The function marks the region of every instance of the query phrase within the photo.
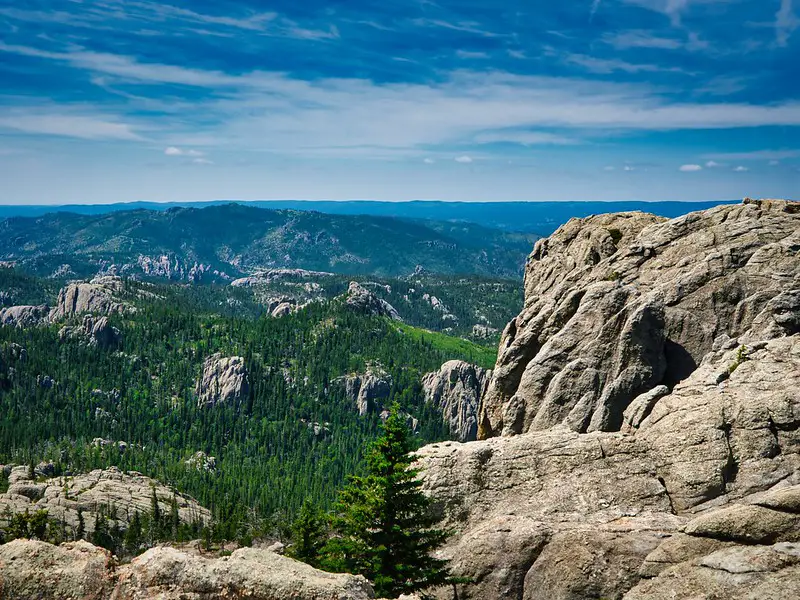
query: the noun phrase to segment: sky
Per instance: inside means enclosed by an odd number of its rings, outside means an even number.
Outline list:
[[[0,204],[45,204],[236,199],[515,200],[720,200],[746,197],[800,197],[800,0],[572,0],[568,1],[444,0],[211,1],[87,0],[0,1]]]

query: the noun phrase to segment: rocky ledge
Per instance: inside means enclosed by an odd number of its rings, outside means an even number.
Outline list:
[[[420,450],[426,486],[450,528],[457,532],[441,553],[453,560],[454,571],[475,581],[459,589],[459,598],[583,599],[588,598],[791,598],[800,584],[800,243],[800,205],[783,201],[747,201],[667,221],[641,212],[573,220],[537,245],[527,265],[525,308],[504,332],[498,361],[482,405],[479,442],[434,444]]]
[[[190,524],[199,521],[210,524],[211,518],[210,512],[191,498],[180,494],[154,480],[136,472],[123,472],[115,467],[69,476],[31,478],[27,466],[7,466],[2,468],[8,472],[9,489],[0,495],[0,522],[10,514],[47,510],[49,519],[62,523],[74,530],[78,528],[79,510],[83,512],[86,532],[91,533],[94,527],[95,515],[102,510],[108,513],[111,507],[120,527],[124,530],[135,513],[145,514],[151,510],[154,490],[163,514],[169,514],[173,496],[177,502],[180,521]]]
[[[227,557],[211,558],[169,547],[158,547],[149,550],[126,565],[116,566],[113,558],[107,551],[82,541],[57,546],[33,540],[15,540],[0,547],[0,597],[9,600],[22,600],[56,598],[64,600],[195,600],[217,598],[259,600],[363,600],[375,598],[371,586],[363,577],[326,573],[269,551],[247,548],[237,550]]]

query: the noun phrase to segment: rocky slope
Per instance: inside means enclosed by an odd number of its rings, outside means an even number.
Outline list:
[[[196,381],[195,391],[198,401],[198,407],[210,408],[218,404],[232,404],[237,406],[250,393],[250,380],[243,357],[225,357],[218,353],[208,357],[204,362],[201,377]]]
[[[442,552],[453,559],[456,572],[475,579],[461,590],[460,598],[789,598],[800,581],[798,569],[800,529],[800,365],[800,205],[779,201],[751,202],[718,208],[669,221],[638,213],[575,219],[536,246],[527,266],[525,309],[505,330],[497,366],[483,401],[480,442],[438,444],[421,449],[427,488],[456,535]]]
[[[174,494],[178,507],[179,519],[187,524],[199,521],[211,523],[211,513],[187,495],[175,494],[170,488],[137,472],[123,472],[114,467],[82,474],[47,478],[40,475],[49,471],[44,464],[33,480],[29,475],[27,466],[10,466],[2,467],[8,474],[9,489],[0,495],[0,523],[10,514],[47,510],[50,519],[64,524],[74,530],[78,527],[78,514],[79,508],[83,513],[87,533],[92,533],[95,521],[94,515],[113,506],[121,528],[125,529],[135,513],[145,514],[151,510],[152,495],[154,489],[163,514],[168,514]]]
[[[267,550],[244,548],[227,557],[211,558],[169,547],[159,547],[149,550],[128,564],[117,567],[109,552],[82,541],[57,546],[32,540],[16,540],[0,547],[0,597],[9,600],[28,600],[36,598],[57,598],[65,600],[195,600],[217,598],[260,600],[363,600],[374,598],[372,588],[363,577],[325,573]]]

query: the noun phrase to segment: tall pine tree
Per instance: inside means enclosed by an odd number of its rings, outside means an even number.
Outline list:
[[[291,557],[314,566],[319,566],[320,553],[325,543],[325,522],[319,510],[310,498],[306,498],[297,517],[292,526],[292,545],[288,552]]]
[[[373,582],[377,595],[391,597],[446,583],[451,580],[445,561],[431,557],[431,553],[446,541],[449,532],[433,528],[437,521],[429,510],[430,501],[422,492],[418,469],[410,468],[413,461],[413,446],[409,431],[395,403],[383,427],[383,434],[373,445],[367,459],[367,476],[352,477],[348,486],[340,493],[336,506],[333,524],[338,536],[330,540],[324,550],[324,565],[333,570],[362,574]]]

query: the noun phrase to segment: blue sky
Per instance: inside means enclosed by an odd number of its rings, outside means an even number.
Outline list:
[[[510,2],[501,0],[256,2],[252,0],[172,2],[105,0],[2,0],[0,10],[0,203],[85,203],[141,200],[174,201],[222,199],[705,200],[762,197],[800,197],[800,8],[790,0],[592,0]]]

